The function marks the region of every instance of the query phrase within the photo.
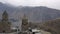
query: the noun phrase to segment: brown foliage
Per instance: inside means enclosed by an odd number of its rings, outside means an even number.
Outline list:
[[[59,31],[60,27],[60,19],[55,19],[57,20],[46,21],[48,22],[43,23],[42,27],[44,28],[41,28],[52,33],[53,34],[60,34],[60,29]]]

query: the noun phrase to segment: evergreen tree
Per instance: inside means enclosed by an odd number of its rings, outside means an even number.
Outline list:
[[[2,21],[8,21],[8,13],[5,11],[7,10],[5,10],[2,15]]]

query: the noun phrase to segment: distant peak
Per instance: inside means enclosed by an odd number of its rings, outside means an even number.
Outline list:
[[[3,4],[1,1],[0,4]]]
[[[5,3],[0,2],[0,5],[3,5]]]

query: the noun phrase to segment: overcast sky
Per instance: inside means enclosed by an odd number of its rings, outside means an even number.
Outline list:
[[[53,8],[60,9],[60,0],[0,0],[0,2],[6,3],[16,6],[21,6],[19,5],[26,6],[45,6]]]

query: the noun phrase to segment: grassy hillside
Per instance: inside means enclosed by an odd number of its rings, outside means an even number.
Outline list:
[[[55,19],[57,20],[46,21],[46,22],[42,24],[41,29],[43,29],[43,30],[51,32],[53,34],[60,34],[60,19]]]

